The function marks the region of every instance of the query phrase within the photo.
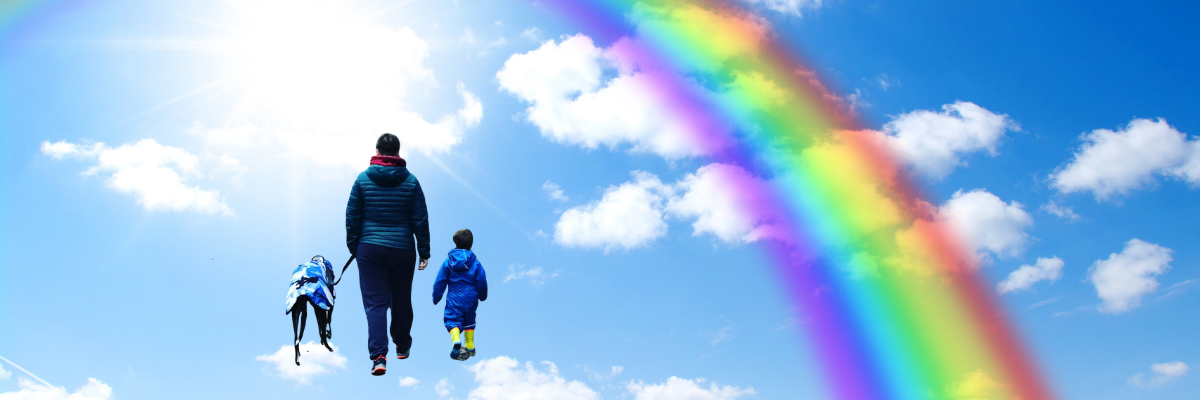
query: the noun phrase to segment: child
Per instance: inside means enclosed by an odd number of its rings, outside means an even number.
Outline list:
[[[453,348],[450,355],[452,359],[463,361],[475,355],[474,332],[476,325],[476,310],[480,301],[487,300],[487,284],[484,270],[471,249],[473,242],[472,232],[468,229],[463,229],[456,232],[453,237],[456,248],[450,251],[446,260],[442,265],[434,284],[433,293],[433,302],[435,306],[441,299],[444,291],[448,290],[447,301],[444,313],[444,323],[452,338]],[[461,332],[465,343],[459,344]]]

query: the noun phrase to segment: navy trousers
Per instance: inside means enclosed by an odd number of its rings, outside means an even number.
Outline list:
[[[356,254],[362,298],[368,325],[368,349],[372,360],[378,357],[387,355],[388,336],[387,331],[388,324],[387,311],[391,308],[391,317],[390,332],[392,340],[399,349],[406,350],[411,347],[412,339],[410,334],[413,318],[411,294],[417,254],[415,249],[396,249],[368,244],[359,244]]]

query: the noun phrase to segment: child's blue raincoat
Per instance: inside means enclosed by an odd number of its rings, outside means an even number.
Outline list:
[[[298,300],[300,296],[307,296],[315,306],[325,310],[330,310],[334,304],[336,295],[333,289],[334,275],[332,265],[322,257],[317,256],[310,262],[298,266],[293,274],[290,288],[288,292],[285,314],[289,313]]]
[[[479,301],[487,300],[487,285],[485,271],[472,251],[463,249],[455,249],[450,251],[446,260],[441,267],[434,284],[433,301],[435,305],[439,302],[448,286],[447,301],[444,316],[444,320],[448,330],[455,327],[465,330],[475,328],[475,313]]]

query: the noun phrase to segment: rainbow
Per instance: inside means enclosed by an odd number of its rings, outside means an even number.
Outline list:
[[[674,112],[671,116],[687,126],[691,140],[714,161],[750,172],[723,176],[746,214],[768,229],[762,244],[770,250],[775,268],[800,315],[820,364],[831,396],[840,399],[1049,399],[1053,397],[977,270],[975,257],[936,216],[886,147],[882,135],[862,128],[836,95],[827,91],[813,72],[772,35],[762,19],[745,10],[719,1],[653,0],[551,0],[548,8],[579,24],[581,31],[607,42],[632,36],[611,50],[623,65],[636,65],[649,75],[651,90]]]

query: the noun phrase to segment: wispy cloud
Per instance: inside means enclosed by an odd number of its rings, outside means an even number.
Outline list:
[[[1053,297],[1048,299],[1037,302],[1027,308],[1028,310],[1032,310],[1044,306],[1058,302],[1058,297]]]
[[[733,328],[732,326],[726,326],[714,334],[713,338],[710,343],[713,345],[717,345],[723,343],[731,341],[734,337],[732,332]]]
[[[546,192],[548,197],[552,200],[563,201],[568,201],[568,197],[564,193],[563,189],[557,184],[548,180],[542,185],[542,189]]]

